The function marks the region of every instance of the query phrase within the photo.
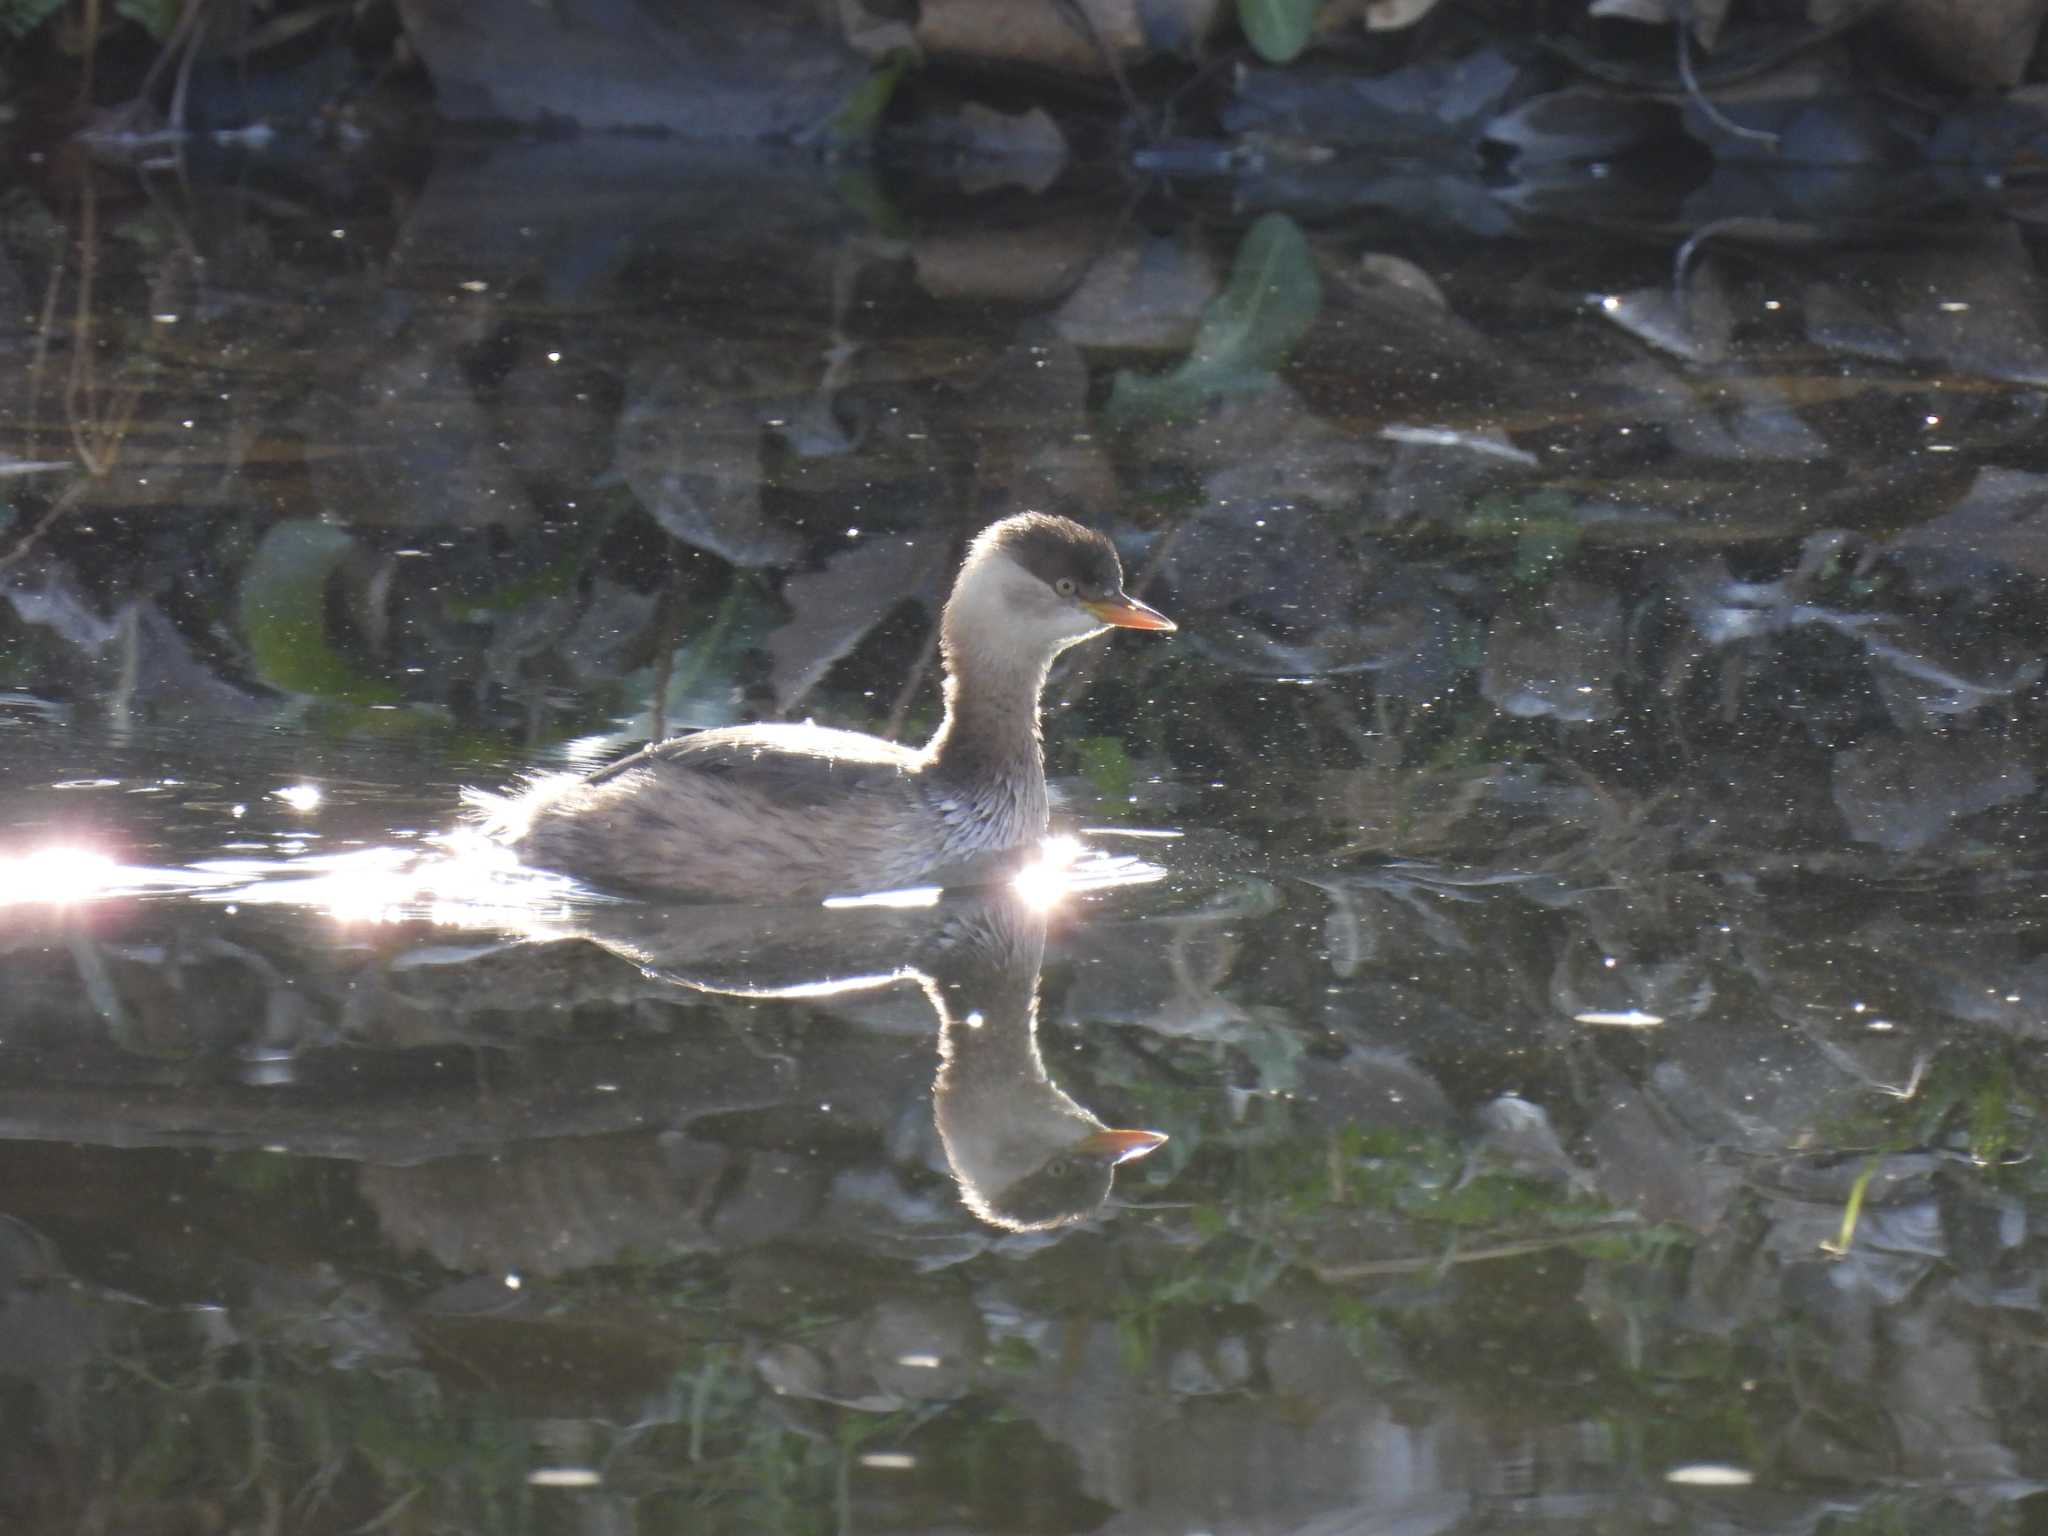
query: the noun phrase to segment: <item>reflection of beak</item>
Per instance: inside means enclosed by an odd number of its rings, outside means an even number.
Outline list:
[[[1084,1138],[1075,1149],[1082,1156],[1119,1164],[1147,1155],[1169,1139],[1162,1133],[1143,1130],[1105,1128]]]
[[[1084,602],[1082,606],[1102,622],[1113,626],[1156,631],[1174,631],[1178,626],[1174,621],[1148,605],[1120,591],[1104,599]]]

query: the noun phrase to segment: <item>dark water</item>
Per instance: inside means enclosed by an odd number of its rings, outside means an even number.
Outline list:
[[[256,162],[191,176],[49,168],[3,207],[6,480],[0,483],[0,1516],[17,1531],[2023,1532],[2048,1526],[2043,1333],[2044,699],[2048,374],[2038,244],[2023,206],[1789,179],[1674,193],[1281,168],[1233,182],[1043,194],[760,162],[696,163],[631,143],[440,149],[427,172]],[[1047,695],[1048,762],[1086,847],[1072,889],[794,911],[675,910],[613,901],[445,849],[461,787],[603,758],[658,728],[802,716],[917,740],[938,717],[931,620],[966,536],[1020,505],[1080,514],[1118,539],[1135,589],[1183,626],[1071,652]],[[1106,1125],[1170,1138],[1114,1174],[1039,1144]]]

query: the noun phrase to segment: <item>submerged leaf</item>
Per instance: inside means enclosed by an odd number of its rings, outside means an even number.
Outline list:
[[[906,49],[887,56],[849,95],[824,126],[820,137],[826,145],[843,149],[863,147],[872,140],[911,63],[912,54]]]
[[[1247,232],[1237,252],[1228,286],[1218,302],[1206,310],[1192,360],[1230,363],[1247,368],[1273,369],[1283,362],[1313,322],[1321,304],[1321,290],[1312,252],[1298,224],[1285,214],[1271,213],[1258,220]]]
[[[944,539],[869,539],[828,559],[822,569],[795,574],[786,581],[781,594],[791,617],[766,637],[777,710],[787,711],[803,699],[824,675],[903,600],[925,589],[941,574],[952,551]]]
[[[0,31],[15,36],[25,36],[40,26],[43,21],[62,7],[63,0],[6,0],[0,6]]]
[[[1239,21],[1247,40],[1262,59],[1271,64],[1285,64],[1303,52],[1312,34],[1319,0],[1239,0]]]
[[[183,14],[184,6],[181,0],[116,0],[114,7],[116,14],[136,22],[146,29],[152,37],[161,41],[168,36]]]
[[[1166,375],[1146,376],[1124,371],[1117,375],[1108,408],[1112,419],[1176,416],[1194,412],[1214,396],[1262,391],[1314,321],[1322,304],[1321,284],[1309,243],[1294,220],[1283,214],[1270,212],[1253,225],[1241,241],[1226,290],[1206,306],[1188,358]]]
[[[1107,800],[1118,801],[1128,796],[1134,776],[1134,766],[1121,739],[1113,736],[1097,736],[1083,739],[1078,745],[1082,771],[1094,789]]]
[[[755,582],[736,581],[716,608],[703,612],[687,638],[673,650],[665,667],[645,667],[624,678],[627,695],[639,708],[618,735],[620,740],[643,740],[681,728],[703,728],[737,723],[743,702],[742,673],[746,660],[762,646],[774,623],[774,608]]]
[[[243,575],[238,592],[238,621],[256,673],[273,687],[322,699],[363,704],[396,701],[396,690],[370,677],[333,645],[327,631],[325,600],[326,582],[355,546],[350,534],[339,528],[312,520],[293,520],[273,526],[264,536]]]

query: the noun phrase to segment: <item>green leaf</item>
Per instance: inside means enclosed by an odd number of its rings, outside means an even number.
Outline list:
[[[1241,28],[1254,50],[1268,63],[1285,64],[1300,54],[1312,35],[1319,0],[1239,0],[1238,15]]]
[[[114,10],[118,15],[138,23],[154,38],[160,41],[166,37],[179,20],[185,9],[184,0],[115,0]]]
[[[906,51],[897,51],[885,57],[845,99],[823,128],[821,136],[827,147],[843,151],[863,148],[871,144],[890,103],[914,63],[913,55]]]
[[[701,615],[690,636],[672,651],[665,676],[655,667],[640,668],[623,679],[626,694],[638,711],[622,730],[622,739],[644,739],[654,733],[656,692],[662,691],[661,727],[665,730],[731,724],[737,717],[742,668],[748,656],[759,650],[777,621],[773,605],[751,581],[736,581],[717,606]]]
[[[1140,1377],[1149,1369],[1153,1351],[1153,1340],[1142,1320],[1128,1313],[1116,1319],[1115,1329],[1119,1350],[1119,1357],[1126,1377]]]
[[[1014,1336],[1008,1336],[995,1342],[990,1352],[989,1363],[995,1370],[1021,1374],[1034,1371],[1043,1363],[1037,1351],[1027,1340]]]
[[[326,631],[325,584],[355,545],[343,529],[307,519],[279,523],[266,532],[243,574],[237,592],[238,621],[254,667],[261,679],[279,689],[324,699],[363,704],[396,702],[398,695],[392,687],[368,677],[357,664],[334,648]]]
[[[1523,530],[1515,547],[1514,579],[1519,585],[1532,586],[1541,584],[1566,563],[1583,539],[1584,529],[1574,522],[1532,521]]]
[[[1112,421],[1182,417],[1200,410],[1209,400],[1224,395],[1257,393],[1271,386],[1276,371],[1312,325],[1321,307],[1322,291],[1312,251],[1299,226],[1285,214],[1269,213],[1256,222],[1240,241],[1227,288],[1206,306],[1188,358],[1165,375],[1149,376],[1119,371],[1107,407]]]
[[[1556,489],[1541,489],[1519,498],[1493,492],[1476,500],[1464,526],[1475,537],[1512,539],[1515,546],[1514,580],[1522,587],[1542,584],[1571,557],[1585,536],[1574,499]]]
[[[1133,766],[1120,738],[1107,736],[1085,738],[1078,744],[1082,772],[1096,791],[1106,799],[1120,801],[1128,797],[1134,776]]]
[[[0,0],[0,30],[14,36],[24,36],[33,31],[45,20],[62,7],[64,0]]]

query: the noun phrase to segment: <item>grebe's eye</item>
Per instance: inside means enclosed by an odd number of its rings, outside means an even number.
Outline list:
[[[1073,596],[1076,591],[1076,583],[1072,577],[1061,577],[1055,583],[1055,590],[1062,596]]]

